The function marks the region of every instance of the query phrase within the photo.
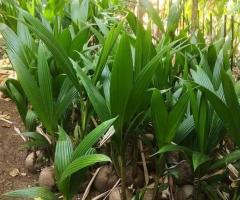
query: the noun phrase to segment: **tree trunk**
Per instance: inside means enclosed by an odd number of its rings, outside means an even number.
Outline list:
[[[231,68],[232,70],[234,63],[234,59],[233,61],[234,57],[234,36],[235,38],[234,31],[234,17],[232,14],[231,19],[231,30],[232,34],[231,45]]]
[[[140,0],[138,0],[137,7],[137,16],[139,20],[139,21],[143,23],[143,19],[144,13],[143,8],[141,8],[141,5]]]
[[[192,14],[191,25],[191,29],[193,33],[197,28],[198,22],[198,0],[192,0]]]

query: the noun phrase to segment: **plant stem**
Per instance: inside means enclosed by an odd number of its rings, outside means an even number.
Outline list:
[[[238,195],[238,189],[240,188],[236,188],[235,190],[234,188],[234,195],[232,199],[235,200],[239,200],[240,197]]]
[[[126,169],[125,154],[123,149],[121,152],[121,154],[119,159],[120,163],[121,179],[121,199],[123,200],[127,200],[126,193]]]
[[[153,192],[152,199],[152,200],[156,200],[154,199],[156,198],[158,189],[159,177],[157,174],[155,177],[154,184]]]
[[[157,197],[158,187],[159,182],[159,178],[163,175],[164,171],[164,164],[165,164],[164,160],[164,156],[162,153],[159,158],[158,158],[156,162],[157,162],[156,165],[156,172],[155,181],[153,193],[152,200],[158,199],[155,197]]]
[[[195,194],[193,197],[194,200],[197,200],[198,198],[199,191],[199,187],[200,181],[199,182],[200,178],[200,172],[198,172],[196,176],[197,177],[197,181],[195,182],[194,183],[194,193],[192,194]]]
[[[86,124],[88,111],[88,106],[87,104],[89,103],[85,103],[82,99],[80,99],[81,113],[81,131],[83,138],[85,135],[86,128],[87,122]]]
[[[118,176],[121,177],[121,174],[119,158],[120,157],[116,156],[115,147],[114,149],[115,143],[114,145],[113,141],[111,141],[110,145],[111,151],[110,149],[110,153],[112,160],[112,162]]]

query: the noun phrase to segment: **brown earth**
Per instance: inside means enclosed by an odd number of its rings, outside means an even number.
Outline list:
[[[23,139],[18,135],[14,129],[16,127],[23,131],[23,127],[19,115],[13,102],[0,99],[0,200],[8,200],[13,199],[2,196],[5,192],[18,189],[27,187],[32,186],[36,183],[37,177],[38,176],[27,173],[24,164],[27,153],[26,149],[20,148],[24,143]],[[11,124],[2,120],[3,117],[13,123]]]

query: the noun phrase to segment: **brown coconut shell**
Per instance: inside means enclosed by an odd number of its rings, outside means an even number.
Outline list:
[[[112,166],[110,165],[105,165],[107,166],[103,166],[99,171],[94,181],[94,187],[97,191],[102,192],[104,192],[112,188],[116,182],[117,182],[118,178]]]
[[[39,176],[39,186],[46,187],[50,189],[50,190],[54,187],[55,183],[54,172],[54,168],[52,167],[46,167],[42,169]]]

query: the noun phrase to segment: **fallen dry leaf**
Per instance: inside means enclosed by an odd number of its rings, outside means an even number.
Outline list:
[[[90,191],[92,184],[96,177],[100,169],[99,167],[95,172],[87,187],[85,190],[85,191],[83,195],[82,200],[85,200],[87,197]]]
[[[9,175],[13,177],[15,177],[19,175],[20,173],[18,169],[16,168],[15,168],[9,172]]]
[[[14,123],[8,119],[10,119],[10,118],[9,114],[1,114],[0,116],[0,120],[1,120],[10,124]]]
[[[26,176],[28,174],[24,173],[21,173],[21,176]]]
[[[7,124],[3,124],[2,127],[5,128],[10,128],[11,126]]]

